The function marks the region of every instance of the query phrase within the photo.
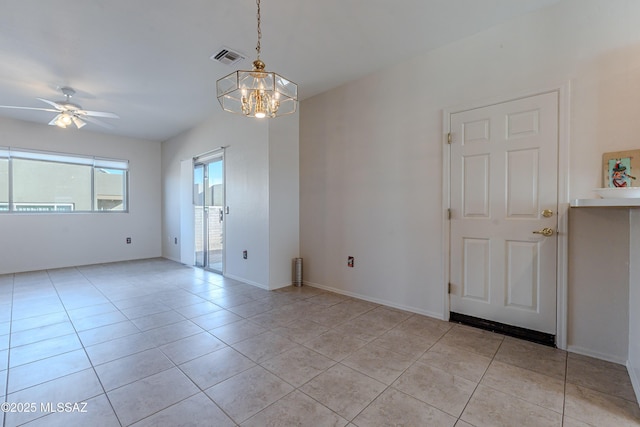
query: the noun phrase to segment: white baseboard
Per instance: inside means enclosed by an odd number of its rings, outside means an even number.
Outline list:
[[[169,260],[172,261],[185,265],[180,259],[177,259],[173,257],[165,256],[161,256],[161,257]]]
[[[226,274],[223,276],[225,277],[245,283],[265,290],[274,290],[284,288],[292,285],[291,283],[287,283],[279,285],[273,286],[264,285],[259,283],[248,280],[245,279],[237,276]]]
[[[224,277],[239,281],[240,282],[247,284],[266,290],[270,290],[269,287],[259,283],[251,281],[241,277],[230,274],[225,274]]]
[[[640,405],[640,378],[638,378],[637,374],[638,370],[633,368],[630,364],[630,361],[627,361],[627,365],[626,363],[628,373],[635,393],[636,399],[637,400],[639,405]]]
[[[442,320],[449,320],[444,318],[443,313],[437,313],[424,310],[418,308],[399,304],[383,299],[373,298],[369,296],[343,290],[307,281],[303,281],[303,284],[309,286],[325,290],[339,294],[375,303],[394,308]]]
[[[591,350],[576,346],[569,345],[566,351],[578,354],[591,357],[602,360],[626,366],[627,362],[626,358],[622,358],[620,357]]]
[[[287,287],[292,286],[292,283],[284,283],[286,284],[276,285],[269,288],[271,290],[275,290]]]

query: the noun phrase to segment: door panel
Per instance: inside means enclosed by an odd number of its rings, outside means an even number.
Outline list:
[[[461,128],[464,144],[468,145],[475,142],[488,142],[490,135],[490,121],[487,119],[481,119],[483,120],[473,121],[463,123]]]
[[[557,210],[558,98],[555,92],[456,113],[450,116],[452,137],[450,175],[451,188],[450,255],[450,274],[451,284],[450,309],[454,312],[552,334],[556,333],[556,292]],[[546,227],[555,233],[548,237],[534,232]],[[551,217],[542,216],[542,211],[548,209],[554,213]]]
[[[464,288],[463,297],[469,299],[473,299],[487,303],[489,303],[490,287],[490,243],[489,239],[478,239],[464,238],[464,261],[463,265],[464,271],[464,281],[463,279]]]
[[[464,217],[488,218],[490,214],[489,191],[489,167],[490,169],[489,155],[482,155],[470,156],[463,158],[464,187],[463,189]]]
[[[194,164],[193,173],[193,193],[194,215],[194,224],[195,262],[195,266],[200,267],[205,267],[205,261],[206,227],[205,229],[206,220],[204,190],[205,168],[203,164]]]
[[[223,241],[224,199],[223,160],[221,157],[211,161],[207,165],[207,189],[206,204],[208,208],[208,219],[207,224],[208,228],[207,245],[207,268],[219,273],[223,272]]]
[[[534,242],[511,241],[507,241],[507,263],[506,267],[507,283],[506,295],[507,297],[505,302],[506,306],[528,310],[535,312],[539,310],[537,297],[539,290],[538,276],[539,266],[539,261],[537,256],[538,248],[538,244]]]
[[[538,214],[539,198],[538,183],[539,179],[538,172],[539,168],[538,155],[540,150],[534,149],[507,152],[507,217],[512,219],[519,218],[526,218],[535,219]]]
[[[195,254],[196,266],[205,268],[222,274],[224,270],[224,179],[224,162],[223,153],[208,158],[194,162],[195,247]]]

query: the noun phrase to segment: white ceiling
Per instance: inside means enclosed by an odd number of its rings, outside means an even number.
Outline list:
[[[0,0],[0,104],[33,107],[48,107],[35,97],[60,100],[59,86],[71,86],[78,92],[72,100],[89,110],[111,111],[119,115],[121,120],[105,119],[116,126],[112,131],[90,124],[85,129],[153,140],[163,141],[195,125],[220,108],[215,97],[215,80],[239,68],[249,70],[255,57],[256,33],[256,3],[252,0],[66,0],[62,2],[47,0]],[[508,19],[560,1],[558,0],[262,0],[262,57],[269,71],[275,71],[299,84],[300,97],[304,99],[375,71],[481,31]],[[210,60],[210,56],[223,46],[238,50],[248,56],[242,63],[229,67]],[[0,109],[0,116],[48,124],[54,113],[36,111]]]

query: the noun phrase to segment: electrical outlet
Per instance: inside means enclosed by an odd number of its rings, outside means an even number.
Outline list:
[[[246,259],[248,258],[248,251],[246,250],[245,249],[242,253],[243,259],[247,260]]]
[[[132,242],[132,241],[131,237],[127,237],[126,239],[126,243],[129,244],[133,243]]]
[[[348,256],[347,266],[353,268],[354,266],[354,257],[352,256]]]

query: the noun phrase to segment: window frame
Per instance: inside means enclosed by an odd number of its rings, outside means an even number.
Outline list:
[[[55,152],[18,148],[0,147],[0,159],[6,159],[8,163],[7,171],[8,175],[8,210],[0,210],[0,215],[7,214],[58,214],[89,213],[109,213],[113,214],[128,213],[130,204],[129,198],[130,194],[129,188],[130,164],[129,160],[111,158],[96,156]],[[90,167],[90,209],[64,211],[60,210],[40,211],[17,210],[14,196],[15,180],[13,166],[13,159],[55,163]],[[123,176],[122,191],[122,209],[116,210],[103,210],[97,209],[95,173],[100,169],[105,169],[121,171]],[[62,203],[52,202],[46,204],[57,205]],[[34,202],[31,204],[37,204],[42,202]]]

